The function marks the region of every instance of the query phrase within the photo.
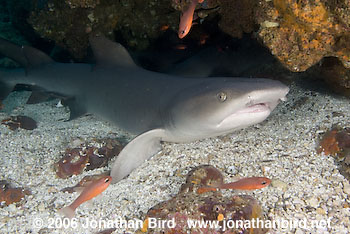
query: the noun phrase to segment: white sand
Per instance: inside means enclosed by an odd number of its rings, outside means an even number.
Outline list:
[[[93,200],[92,204],[85,203],[77,209],[76,220],[79,225],[75,228],[54,228],[60,225],[62,220],[57,213],[58,209],[71,203],[78,195],[59,192],[62,188],[74,185],[86,175],[97,174],[109,168],[103,168],[66,179],[57,179],[52,165],[59,160],[68,145],[78,138],[88,141],[93,138],[116,137],[123,135],[115,126],[92,116],[86,116],[70,122],[63,122],[68,116],[68,109],[55,107],[56,101],[32,105],[22,105],[13,111],[13,115],[23,114],[33,118],[38,122],[38,128],[32,131],[22,130],[11,131],[5,125],[0,125],[0,179],[10,180],[15,186],[21,186],[31,190],[32,195],[26,197],[23,203],[2,208],[0,214],[0,233],[39,233],[70,233],[94,233],[104,228],[84,228],[81,223],[86,223],[86,217],[90,220],[114,220],[118,218],[129,220],[142,219],[144,214],[153,206],[176,195],[189,170],[198,165],[210,164],[223,171],[226,181],[233,180],[233,177],[264,176],[277,180],[275,187],[271,186],[255,192],[246,192],[259,200],[267,216],[275,220],[298,220],[306,219],[308,226],[288,230],[280,228],[271,230],[272,233],[350,233],[350,209],[342,206],[350,203],[348,181],[339,173],[335,160],[331,157],[316,154],[315,148],[320,134],[335,124],[350,126],[349,99],[311,91],[307,91],[293,85],[288,96],[288,101],[280,104],[270,117],[262,123],[223,137],[185,144],[177,144],[163,143],[163,150],[132,173],[129,177],[110,187],[100,196]],[[326,220],[330,218],[330,227],[312,227],[308,224],[313,220]],[[22,100],[29,92],[13,93],[8,101]],[[308,98],[304,104],[294,109],[294,104],[304,97]],[[114,233],[133,233],[135,229],[119,229]],[[331,117],[334,111],[343,113],[345,116]],[[233,195],[234,191],[224,191],[225,196]],[[9,116],[0,112],[0,120]]]

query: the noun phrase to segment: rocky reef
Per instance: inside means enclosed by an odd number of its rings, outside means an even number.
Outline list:
[[[178,14],[175,10],[171,8],[169,2],[152,0],[150,1],[144,1],[124,0],[120,1],[106,0],[47,0],[44,8],[36,7],[30,14],[29,21],[37,33],[43,37],[54,41],[71,52],[75,58],[83,58],[86,54],[86,49],[88,45],[88,34],[92,32],[99,32],[110,36],[116,31],[120,33],[129,46],[139,49],[144,49],[148,47],[151,41],[158,37],[163,31],[160,29],[165,25],[169,25],[174,29],[178,20]]]
[[[345,42],[350,40],[350,20],[349,16],[350,10],[350,1],[345,1],[305,0],[301,1],[293,0],[274,0],[272,1],[261,1],[257,13],[257,22],[260,26],[258,33],[259,37],[270,50],[272,54],[276,56],[282,64],[290,70],[296,72],[304,71],[313,66],[312,69],[317,71],[315,75],[324,79],[334,91],[343,95],[350,96],[349,74],[350,72],[350,45]]]
[[[258,33],[265,45],[269,47],[272,53],[287,67],[293,71],[304,71],[327,56],[333,56],[338,58],[346,68],[350,68],[350,47],[344,43],[349,36],[349,31],[350,21],[346,14],[339,12],[348,12],[350,9],[348,5],[335,1],[324,1],[320,0],[312,1],[282,0],[276,0],[272,1],[262,1],[258,11],[257,22],[261,25]]]
[[[350,97],[350,69],[345,68],[339,59],[338,59],[334,57],[327,57],[322,60],[321,64],[317,70],[319,75],[324,78],[325,82],[328,84],[331,89],[340,94],[345,96]]]
[[[217,35],[223,32],[234,38],[241,38],[243,34],[250,34],[269,50],[285,67],[294,72],[303,72],[313,66],[319,69],[317,76],[321,75],[334,90],[344,95],[350,96],[349,74],[350,66],[350,47],[348,42],[350,38],[350,0],[339,1],[329,0],[269,0],[249,1],[227,0],[206,0],[196,6],[194,14],[195,25],[185,39],[181,40],[177,38],[177,33],[180,15],[187,10],[193,0],[172,0],[166,1],[152,0],[148,1],[132,0],[115,1],[111,0],[51,0],[13,1],[5,0],[0,5],[0,12],[3,16],[0,20],[1,36],[10,39],[15,38],[20,39],[19,44],[34,42],[33,38],[39,36],[53,42],[60,47],[65,49],[77,60],[81,60],[87,55],[88,41],[88,34],[98,32],[124,43],[137,50],[142,50],[155,45],[158,38],[165,35],[178,43],[178,48],[188,48],[180,43],[192,40],[203,46],[210,38],[221,37]]]

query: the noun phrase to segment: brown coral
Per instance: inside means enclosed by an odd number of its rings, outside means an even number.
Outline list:
[[[341,129],[337,127],[325,133],[321,140],[319,144],[319,147],[317,151],[319,153],[324,152],[326,156],[327,155],[332,155],[334,156],[343,151],[347,149],[350,149],[350,130],[348,129]]]
[[[197,167],[189,172],[187,176],[186,183],[181,186],[180,192],[183,193],[194,192],[196,193],[199,188],[209,186],[217,186],[223,184],[224,179],[223,176],[219,170],[213,167],[205,165],[206,166],[201,166]]]
[[[319,153],[323,152],[328,155],[336,156],[336,160],[340,162],[340,173],[344,175],[346,178],[350,179],[350,129],[346,128],[342,129],[338,128],[334,128],[326,133],[321,140],[319,148],[317,152]]]
[[[3,180],[1,180],[0,183],[0,202],[5,204],[6,205],[10,205],[10,204],[19,202],[26,196],[24,195],[29,195],[31,194],[29,190],[26,190],[22,188],[13,188],[7,181]]]
[[[223,177],[218,169],[210,166],[201,166],[194,169],[189,173],[185,184],[181,187],[180,192],[176,196],[169,200],[161,203],[155,206],[149,210],[146,216],[143,228],[136,233],[148,232],[147,233],[181,234],[190,233],[194,234],[205,233],[223,233],[227,234],[244,233],[266,233],[268,230],[260,228],[245,228],[236,226],[225,231],[223,227],[225,225],[222,221],[226,220],[226,224],[230,221],[258,219],[263,220],[262,209],[255,199],[250,196],[244,195],[237,195],[230,197],[223,197],[219,191],[205,193],[200,195],[195,192],[197,187],[219,184],[223,183]],[[216,221],[223,226],[214,228],[204,227],[196,227],[189,228],[187,221],[190,220]],[[149,229],[146,228],[153,218],[164,221],[168,221],[169,226],[160,227]],[[172,219],[175,225],[170,227]]]
[[[80,155],[81,149],[77,148],[73,149],[67,149],[65,154],[63,158],[58,161],[54,166],[56,171],[56,175],[61,178],[65,178],[69,177],[73,175],[77,175],[82,173],[86,167],[87,164],[89,160],[89,158],[86,154]]]
[[[324,152],[325,155],[335,155],[340,152],[340,149],[336,137],[338,133],[338,130],[336,129],[329,130],[331,131],[326,132],[319,144],[319,147],[317,151],[319,153]]]

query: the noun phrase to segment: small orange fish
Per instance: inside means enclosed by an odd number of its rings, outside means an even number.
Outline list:
[[[201,187],[197,189],[197,193],[200,194],[205,193],[211,191],[217,191],[218,189],[214,187]]]
[[[209,35],[207,34],[201,34],[200,37],[199,41],[199,45],[203,45],[206,44],[207,40],[209,37]]]
[[[86,187],[75,201],[70,205],[59,210],[59,212],[69,218],[73,218],[75,216],[75,212],[76,208],[80,206],[83,203],[93,198],[103,192],[110,185],[112,178],[109,176],[105,176],[101,178],[90,184]]]
[[[191,28],[193,19],[194,12],[196,7],[198,3],[201,3],[205,0],[192,0],[187,10],[183,12],[180,18],[180,22],[179,26],[178,37],[181,39],[185,37],[189,32]]]
[[[211,191],[217,191],[217,189],[225,189],[244,190],[252,190],[259,189],[263,188],[267,186],[271,183],[271,179],[264,177],[247,177],[249,178],[244,178],[237,181],[220,185],[216,187],[202,187],[197,190],[197,193],[200,194]]]
[[[181,44],[179,44],[175,46],[174,49],[179,50],[183,50],[187,49],[187,45]]]
[[[267,186],[271,183],[271,180],[269,178],[263,177],[247,177],[249,178],[244,178],[234,182],[223,184],[218,187],[221,189],[226,189],[245,190],[254,190],[263,188]]]
[[[163,25],[160,27],[160,31],[165,31],[169,29],[169,25]]]

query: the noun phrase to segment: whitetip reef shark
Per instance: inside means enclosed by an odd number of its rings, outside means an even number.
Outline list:
[[[128,143],[120,153],[114,163],[111,171],[112,183],[116,183],[145,161],[160,150],[162,141],[173,142],[188,142],[230,133],[236,130],[261,122],[267,118],[280,101],[284,99],[290,89],[279,81],[267,79],[213,77],[209,78],[187,78],[148,71],[135,65],[126,49],[119,44],[111,41],[102,36],[90,36],[90,43],[96,59],[96,65],[73,63],[68,64],[54,62],[49,56],[34,48],[27,46],[19,46],[0,38],[0,53],[20,63],[24,68],[0,70],[0,99],[5,97],[16,84],[29,84],[38,86],[47,91],[68,97],[67,102],[70,109],[71,119],[86,113],[92,113],[114,123],[119,127],[137,136]]]

